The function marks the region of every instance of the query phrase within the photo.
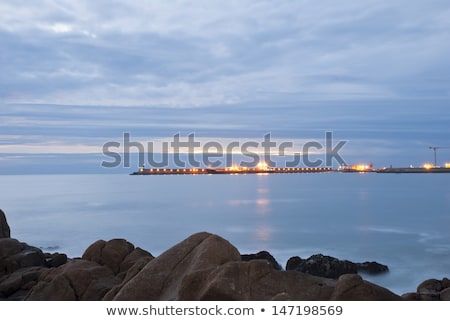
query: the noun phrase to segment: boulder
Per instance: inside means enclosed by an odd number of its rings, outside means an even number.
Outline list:
[[[357,271],[360,272],[369,274],[374,275],[388,272],[389,270],[388,266],[372,261],[373,262],[356,263]]]
[[[285,270],[288,271],[293,270],[295,271],[305,260],[299,257],[299,256],[296,256],[289,258],[286,264]]]
[[[261,251],[255,254],[242,254],[241,257],[242,261],[258,260],[262,259],[266,260],[271,263],[274,269],[278,270],[282,270],[281,266],[276,260],[269,252],[265,251]]]
[[[100,240],[94,243],[88,247],[82,256],[82,259],[89,260],[108,267],[116,274],[122,271],[120,269],[122,262],[126,256],[130,254],[134,249],[134,245],[130,243],[123,239],[113,239],[109,241]]]
[[[0,299],[17,300],[23,299],[28,291],[37,283],[40,276],[47,266],[46,257],[42,251],[35,247],[22,243],[15,239],[11,238],[0,239]]]
[[[75,300],[101,300],[106,293],[113,287],[121,282],[115,275],[111,269],[94,262],[81,259],[76,259],[57,268],[49,269],[42,273],[39,281],[31,290],[25,299],[34,301]]]
[[[177,300],[179,291],[184,278],[188,275],[203,270],[211,269],[229,262],[240,261],[240,254],[236,248],[224,239],[216,235],[204,232],[193,234],[193,235],[169,249],[148,263],[132,278],[127,283],[122,286],[113,299],[116,300],[144,300],[148,301],[157,300]]]
[[[394,301],[401,300],[401,297],[386,289],[370,282],[363,280],[358,274],[347,274],[339,277],[338,279],[332,295],[330,299],[337,301]]]
[[[112,290],[117,288],[124,280],[128,280],[133,276],[147,263],[154,257],[151,254],[122,239],[114,239],[109,241],[100,240],[90,245],[84,253],[81,259],[76,259],[67,261],[67,255],[58,253],[52,254],[47,254],[47,267],[57,267],[48,269],[42,274],[38,283],[26,297],[27,300],[102,300],[106,294]]]
[[[442,287],[442,283],[440,280],[434,279],[430,279],[423,281],[417,288],[417,294],[420,300],[427,300],[425,301],[434,300],[440,300],[440,293],[443,288]]]
[[[0,239],[3,238],[9,238],[11,237],[10,232],[10,228],[7,222],[5,213],[0,209]]]
[[[302,259],[299,257],[294,257],[289,259],[286,266],[286,270],[293,270],[317,276],[328,278],[336,279],[342,275],[352,273],[357,273],[357,267],[355,263],[345,260],[340,260],[336,258],[330,256],[326,256],[321,254],[311,255],[308,259]]]
[[[46,266],[46,261],[44,253],[38,248],[22,243],[15,239],[9,238],[0,239],[0,276],[10,274],[17,270],[28,267],[39,266],[43,267]]]
[[[247,262],[239,261],[241,262],[232,261],[208,270],[200,270],[185,276],[179,288],[178,300],[211,300],[215,301],[244,300],[328,300],[333,292],[335,280],[321,278],[306,274],[290,271],[281,271],[274,269],[271,263],[265,260],[252,260]]]
[[[322,254],[311,255],[308,259],[303,259],[297,256],[290,258],[286,265],[286,270],[294,270],[318,276],[336,279],[342,275],[346,274],[357,273],[378,274],[388,272],[389,270],[387,266],[373,261],[372,262],[356,263],[346,260],[340,260],[330,256],[326,256]]]

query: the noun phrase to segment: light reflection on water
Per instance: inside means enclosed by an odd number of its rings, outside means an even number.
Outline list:
[[[227,239],[243,253],[249,253],[267,250],[284,266],[288,258],[295,255],[306,257],[319,253],[359,262],[374,260],[389,266],[392,272],[384,276],[367,278],[398,293],[413,291],[420,282],[427,278],[450,277],[450,184],[448,175],[362,175],[325,173],[321,174],[228,175],[138,177],[125,175],[67,175],[1,176],[0,207],[6,212],[13,236],[27,243],[45,248],[56,248],[72,257],[79,256],[90,244],[99,239],[123,238],[157,255],[193,233],[204,231],[215,233]]]

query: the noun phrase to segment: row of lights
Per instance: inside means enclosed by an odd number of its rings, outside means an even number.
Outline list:
[[[236,171],[248,172],[260,170],[266,170],[272,172],[289,172],[296,171],[294,172],[305,171],[329,171],[332,169],[328,168],[307,167],[305,168],[270,168],[253,168],[233,166],[231,167],[225,168],[225,171],[235,172]],[[140,168],[139,172],[153,172],[180,173],[205,173],[209,170],[200,168],[180,169],[172,169],[162,168],[164,169],[159,168],[153,169],[155,168],[148,169]]]

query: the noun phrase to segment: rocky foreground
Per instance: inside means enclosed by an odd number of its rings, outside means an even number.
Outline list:
[[[143,300],[147,301],[164,300],[324,300],[450,300],[450,279],[427,280],[418,286],[416,292],[399,295],[363,279],[357,272],[363,270],[367,272],[380,273],[387,271],[387,267],[374,262],[354,263],[320,255],[313,256],[308,259],[290,258],[284,271],[268,251],[242,256],[233,245],[219,236],[204,232],[194,234],[156,257],[123,239],[99,240],[88,247],[81,258],[68,259],[65,254],[45,253],[40,249],[11,238],[10,231],[4,214],[0,209],[0,300]]]

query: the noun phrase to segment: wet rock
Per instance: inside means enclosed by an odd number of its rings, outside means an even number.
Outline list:
[[[281,266],[276,260],[269,252],[265,251],[261,251],[255,254],[242,254],[241,257],[242,261],[259,260],[261,259],[266,260],[272,265],[274,269],[278,270],[282,270]]]
[[[358,272],[370,274],[378,274],[388,272],[389,270],[387,266],[373,261],[372,262],[356,263],[346,260],[341,260],[330,256],[326,256],[322,254],[311,255],[308,259],[303,259],[297,256],[290,258],[286,265],[286,270],[294,270],[318,276],[337,279],[340,276],[346,274],[358,273]]]
[[[340,260],[336,258],[330,256],[326,256],[321,254],[313,255],[307,259],[302,259],[298,257],[294,257],[289,260],[286,267],[286,270],[293,270],[317,276],[328,278],[336,279],[340,276],[346,274],[353,273],[357,273],[357,267],[355,263],[345,260]]]
[[[227,241],[220,237],[206,232],[202,232],[193,235],[169,249],[156,258],[152,260],[118,291],[113,300],[177,300],[179,291],[184,278],[188,275],[199,271],[217,267],[228,262],[236,261],[240,261],[240,255],[237,249]]]
[[[366,273],[369,274],[374,275],[388,272],[389,270],[388,266],[372,261],[373,262],[356,263],[356,265],[358,272]]]
[[[0,209],[0,239],[3,238],[10,238],[11,236],[10,232],[10,228],[7,222],[5,213]]]

